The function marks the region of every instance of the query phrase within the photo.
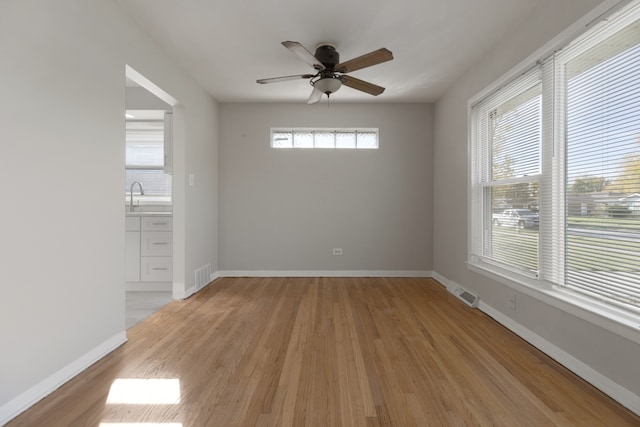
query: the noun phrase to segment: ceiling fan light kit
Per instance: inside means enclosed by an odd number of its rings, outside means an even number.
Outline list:
[[[337,77],[324,77],[326,78],[321,78],[315,81],[311,81],[312,86],[317,90],[328,96],[333,93],[339,90],[342,85],[342,81]]]
[[[301,79],[310,79],[310,83],[314,88],[307,104],[313,104],[319,102],[324,94],[329,96],[339,90],[342,85],[376,96],[384,92],[385,88],[344,74],[346,73],[382,63],[393,59],[392,52],[384,48],[380,49],[342,63],[340,63],[340,57],[334,44],[322,43],[317,46],[315,54],[311,54],[301,43],[293,41],[284,41],[283,45],[316,70],[316,74],[305,74],[263,79],[258,79],[257,83],[264,84]]]

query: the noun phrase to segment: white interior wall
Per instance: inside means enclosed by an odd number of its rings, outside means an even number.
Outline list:
[[[212,98],[204,97],[205,104],[200,106],[185,104],[185,132],[187,143],[184,157],[185,171],[177,176],[184,181],[178,183],[184,190],[186,212],[184,216],[185,285],[184,297],[191,295],[195,290],[195,271],[210,263],[212,272],[218,271],[218,160],[219,156],[218,151],[218,105]],[[174,199],[174,228],[176,224],[175,197]],[[193,185],[189,184],[188,176],[193,175]],[[174,168],[174,180],[176,175]],[[176,276],[174,271],[174,282]]]
[[[321,105],[226,103],[220,105],[220,269],[227,271],[348,271],[431,271],[432,129],[432,106],[427,104],[331,104],[328,108],[325,100]],[[379,150],[293,150],[277,150],[270,148],[270,127],[379,127]],[[332,248],[343,248],[343,256],[332,256]]]
[[[618,390],[628,406],[635,405],[635,410],[640,410],[640,371],[637,360],[640,353],[639,344],[517,291],[517,311],[510,310],[508,302],[510,295],[509,288],[493,280],[468,270],[466,265],[468,234],[467,222],[468,206],[466,195],[469,181],[467,161],[467,101],[473,97],[598,5],[600,1],[549,0],[537,9],[518,28],[478,62],[435,104],[434,185],[434,270],[445,278],[478,294],[484,302],[492,307],[508,322],[520,325],[547,342],[579,361],[603,376],[594,375],[595,381],[603,380],[604,385],[615,391],[618,384],[627,390]],[[452,198],[452,194],[465,195]]]
[[[146,37],[112,1],[90,0],[5,0],[0,5],[1,98],[0,117],[2,207],[0,214],[3,231],[0,246],[0,277],[4,301],[0,310],[0,335],[3,349],[0,353],[0,424],[33,399],[124,340],[124,211],[123,207],[124,153],[125,63],[130,65],[180,101],[184,112],[184,134],[177,158],[179,173],[195,172],[198,177],[197,186],[182,188],[178,215],[182,225],[183,250],[187,257],[184,278],[186,288],[193,285],[193,266],[211,262],[217,269],[216,222],[217,176],[216,165],[217,135],[217,104]]]

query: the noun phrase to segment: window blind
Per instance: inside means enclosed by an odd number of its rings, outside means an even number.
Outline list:
[[[165,173],[164,166],[164,121],[126,121],[125,161],[125,193],[129,192],[133,182],[138,181],[142,183],[145,194],[150,195],[170,196],[172,191],[172,176]]]
[[[534,69],[475,106],[471,112],[477,119],[475,132],[480,141],[472,169],[476,172],[482,194],[476,197],[483,200],[482,205],[475,205],[478,211],[473,213],[472,220],[475,224],[472,228],[481,232],[473,241],[472,250],[478,256],[488,261],[531,274],[538,274],[538,179],[541,169],[541,98],[540,69]]]
[[[564,286],[592,296],[620,303],[640,306],[640,19],[629,23],[622,21],[582,39],[567,48],[559,58],[566,96],[566,190],[565,275]]]
[[[593,25],[585,33],[537,64],[535,69],[516,78],[471,107],[470,116],[471,217],[470,264],[532,286],[538,286],[599,308],[600,314],[603,306],[622,308],[636,315],[640,313],[640,1],[636,0]],[[538,215],[537,220],[521,223],[514,219],[521,209]]]

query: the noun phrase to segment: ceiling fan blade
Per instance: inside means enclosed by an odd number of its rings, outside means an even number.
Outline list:
[[[301,59],[310,65],[314,68],[319,71],[325,68],[323,64],[299,42],[291,41],[283,41],[282,45],[298,56]]]
[[[341,80],[344,85],[370,94],[376,96],[384,92],[385,88],[353,77],[344,75],[340,77]]]
[[[297,75],[277,77],[273,78],[262,79],[256,80],[257,83],[264,84],[273,83],[292,80],[303,79],[308,79],[312,78],[315,74],[300,74],[302,75]]]
[[[342,73],[346,73],[382,63],[393,59],[393,53],[385,48],[381,48],[361,56],[336,65],[335,70]]]
[[[319,102],[324,94],[320,91],[314,88],[307,102],[307,104],[315,104]]]

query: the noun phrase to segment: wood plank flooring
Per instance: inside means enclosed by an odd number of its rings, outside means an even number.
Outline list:
[[[536,426],[639,426],[640,419],[480,312],[466,307],[432,279],[392,278],[226,278],[215,281],[197,295],[185,301],[174,301],[128,330],[129,341],[7,425],[12,426],[113,426],[140,423],[171,427],[232,426]],[[108,399],[112,384],[119,379],[139,380],[152,379],[179,380],[177,398],[138,392],[133,401]],[[161,382],[151,391],[162,392]],[[140,403],[146,397],[152,403]]]

